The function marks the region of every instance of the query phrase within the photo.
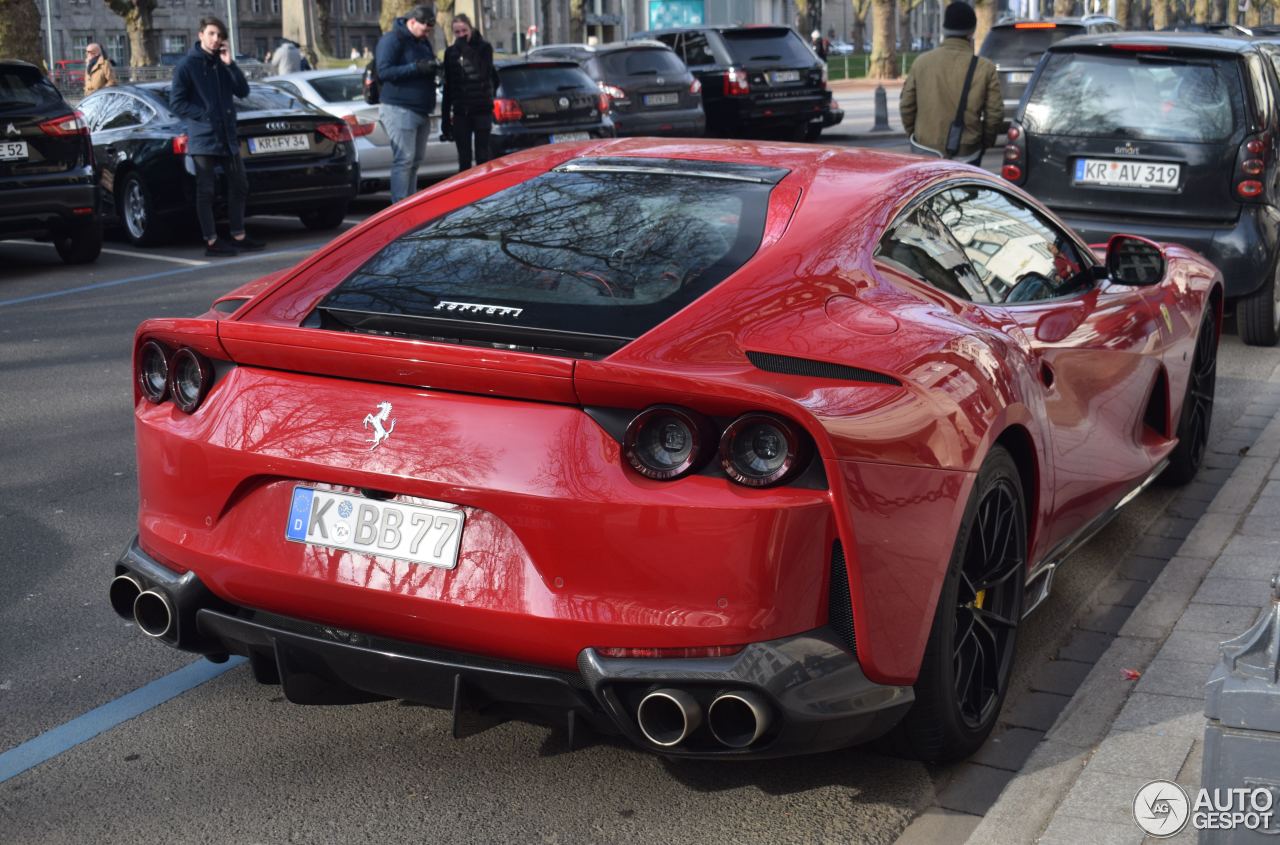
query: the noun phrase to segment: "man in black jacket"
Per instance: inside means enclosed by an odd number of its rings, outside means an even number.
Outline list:
[[[393,153],[390,186],[392,203],[400,201],[417,191],[417,171],[424,156],[431,131],[431,117],[436,104],[435,84],[438,66],[431,38],[435,26],[436,10],[431,4],[414,6],[406,16],[395,20],[391,29],[380,38],[376,48],[376,69],[380,87],[380,120],[389,138]]]
[[[244,221],[248,183],[239,149],[234,98],[248,96],[249,83],[229,52],[225,25],[217,17],[207,16],[200,19],[197,43],[175,68],[169,97],[171,110],[184,120],[188,142],[188,153],[194,161],[196,172],[196,208],[208,256],[234,256],[241,250],[261,250],[266,244],[246,236]],[[213,208],[216,185],[216,172],[219,167],[224,171],[227,185],[227,208],[232,238],[230,242],[218,238]]]
[[[456,145],[460,172],[472,167],[474,142],[474,160],[477,165],[490,160],[490,137],[493,119],[492,111],[498,80],[493,62],[493,48],[472,25],[466,14],[458,14],[453,18],[451,26],[455,41],[444,53],[444,84],[442,110],[442,133],[446,139],[452,135]]]

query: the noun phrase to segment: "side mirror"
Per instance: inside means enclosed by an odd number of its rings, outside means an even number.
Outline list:
[[[1120,234],[1112,237],[1107,243],[1106,256],[1106,266],[1108,274],[1113,281],[1120,284],[1136,286],[1149,286],[1157,284],[1163,280],[1166,268],[1166,259],[1160,246],[1154,242],[1137,236]]]

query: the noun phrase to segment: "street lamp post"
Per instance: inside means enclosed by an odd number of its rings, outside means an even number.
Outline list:
[[[48,49],[48,60],[47,69],[51,74],[55,66],[55,62],[53,42],[53,20],[51,6],[51,0],[45,0],[46,26]]]
[[[237,36],[238,29],[237,20],[237,4],[236,0],[227,0],[228,32],[229,47],[233,60],[238,53],[237,46],[238,39]]]

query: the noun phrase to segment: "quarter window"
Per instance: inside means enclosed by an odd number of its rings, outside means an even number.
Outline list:
[[[715,59],[705,34],[698,32],[686,33],[683,42],[684,62],[690,67],[701,65],[715,64]]]

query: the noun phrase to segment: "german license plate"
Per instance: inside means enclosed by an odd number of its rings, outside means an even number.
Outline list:
[[[1118,160],[1079,158],[1075,160],[1074,177],[1075,184],[1142,188],[1177,189],[1180,177],[1180,165],[1176,164]]]
[[[679,93],[660,93],[656,94],[645,95],[643,99],[644,105],[649,106],[658,106],[673,105],[679,102]]]
[[[591,136],[589,132],[568,132],[566,133],[557,133],[550,136],[551,143],[571,141],[582,141],[589,140]]]
[[[310,139],[308,135],[303,134],[289,135],[252,137],[248,139],[248,150],[253,154],[306,151],[310,150]]]
[[[354,495],[333,493],[300,486],[294,488],[286,529],[286,540],[352,551],[375,556],[383,556],[448,569],[456,567],[464,521],[463,512],[457,510],[370,499]]]
[[[782,83],[795,82],[799,80],[800,74],[798,70],[788,70],[784,71],[775,71],[770,74],[771,81],[774,83]]]
[[[1006,80],[1011,84],[1025,84],[1029,83],[1032,75],[1031,72],[1011,72],[1006,74]]]
[[[5,141],[0,143],[0,160],[24,160],[28,158],[28,149],[27,142],[23,141]]]

